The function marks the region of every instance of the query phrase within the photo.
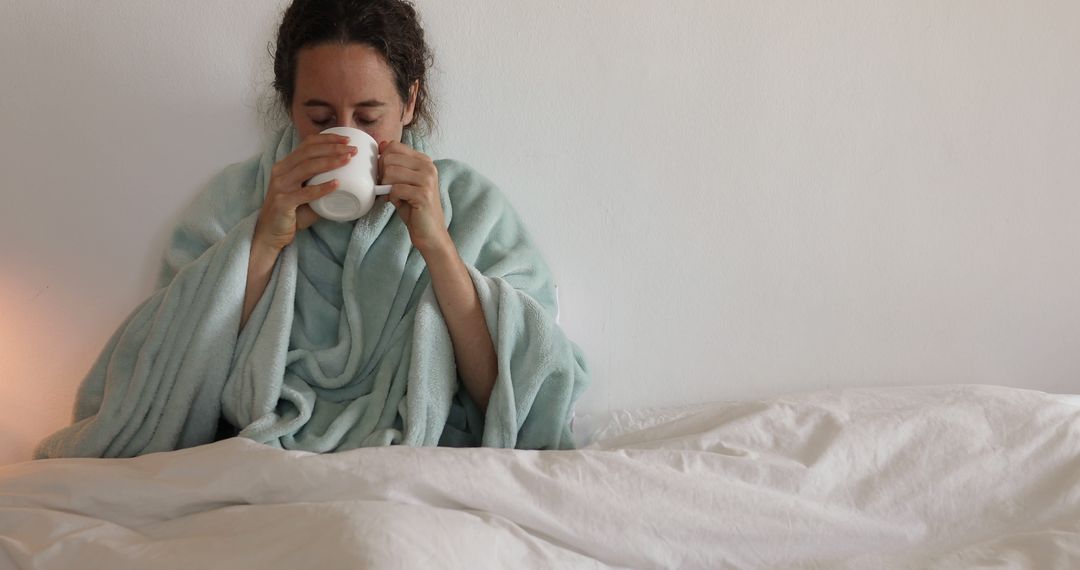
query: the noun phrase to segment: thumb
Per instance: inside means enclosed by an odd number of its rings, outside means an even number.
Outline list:
[[[377,171],[376,183],[381,185],[383,176],[383,153],[385,148],[389,143],[389,141],[380,141],[378,144]]]
[[[296,208],[296,224],[297,230],[305,230],[321,218],[309,205],[305,203]]]

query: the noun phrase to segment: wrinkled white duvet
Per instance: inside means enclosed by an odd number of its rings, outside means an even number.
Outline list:
[[[0,466],[0,568],[83,569],[511,568],[1080,568],[1080,398],[983,384],[836,390],[746,402],[726,402],[577,416],[574,427],[583,448],[575,451],[384,447],[322,455],[280,450],[242,439],[128,459],[55,459]]]

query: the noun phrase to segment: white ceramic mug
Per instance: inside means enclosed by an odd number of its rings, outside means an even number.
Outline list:
[[[304,185],[316,185],[335,179],[339,180],[339,185],[335,191],[309,203],[310,207],[318,214],[324,218],[339,222],[349,221],[362,217],[371,209],[377,196],[389,194],[392,185],[376,185],[378,170],[378,142],[364,131],[350,127],[333,127],[322,131],[320,134],[335,134],[349,137],[349,145],[357,147],[358,152],[343,166],[317,175],[308,180]]]

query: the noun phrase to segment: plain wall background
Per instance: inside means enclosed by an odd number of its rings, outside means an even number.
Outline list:
[[[497,183],[525,220],[555,273],[560,289],[562,327],[589,357],[594,383],[578,403],[579,411],[749,398],[834,387],[948,383],[1001,384],[1057,392],[1080,392],[1080,33],[1080,4],[1069,1],[758,2],[627,0],[422,0],[417,3],[436,57],[432,82],[441,129],[433,140],[433,156],[463,159]],[[70,422],[76,388],[122,320],[150,295],[171,225],[196,192],[226,165],[255,155],[265,140],[272,70],[268,49],[286,2],[261,0],[97,1],[0,0],[2,206],[0,229],[0,464],[28,459],[35,441]]]

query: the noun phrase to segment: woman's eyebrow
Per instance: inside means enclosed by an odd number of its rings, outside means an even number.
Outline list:
[[[373,99],[372,99],[355,104],[354,107],[377,107],[384,106],[385,102]],[[306,107],[318,106],[333,107],[330,103],[317,99],[309,99],[302,104]]]

